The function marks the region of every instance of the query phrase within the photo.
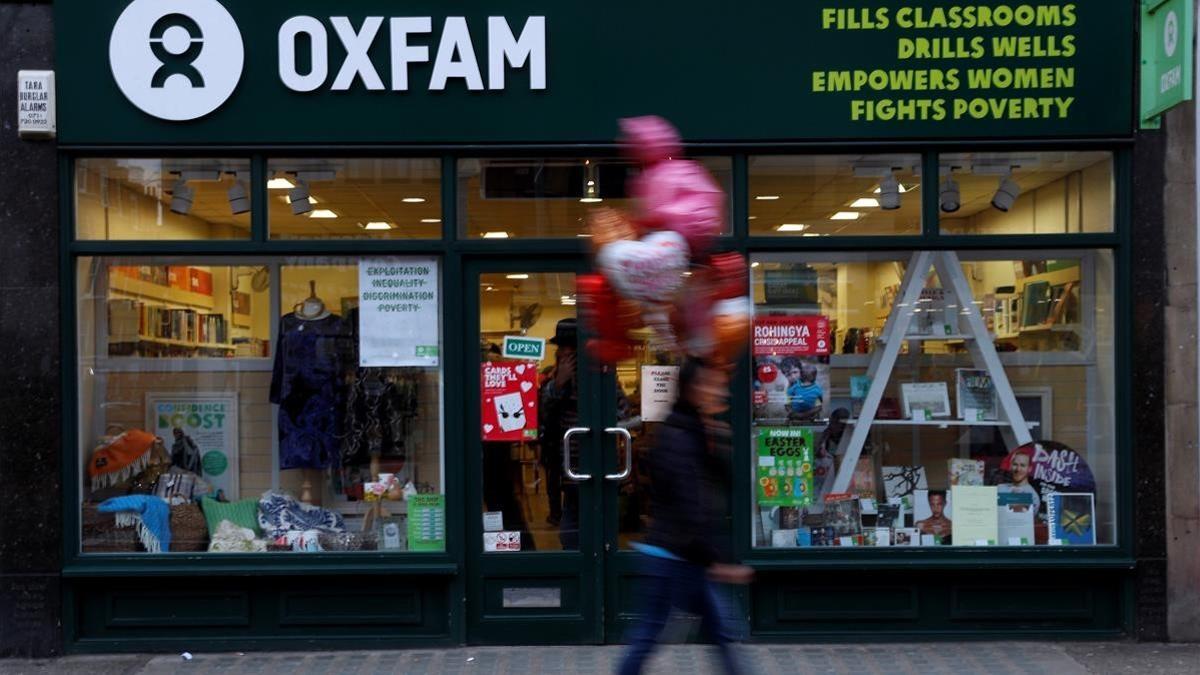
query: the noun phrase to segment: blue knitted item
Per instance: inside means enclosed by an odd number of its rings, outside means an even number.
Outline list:
[[[169,551],[172,537],[170,527],[170,506],[164,499],[153,495],[130,495],[111,498],[103,502],[97,507],[99,512],[114,513],[118,527],[128,527],[137,526],[139,539],[148,552],[159,553]]]

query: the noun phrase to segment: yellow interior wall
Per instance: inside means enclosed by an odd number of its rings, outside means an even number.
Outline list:
[[[246,238],[249,232],[225,225],[211,223],[195,216],[174,213],[163,202],[115,179],[101,179],[99,171],[80,169],[76,177],[77,186],[84,189],[76,189],[76,220],[78,237],[82,239],[163,239],[190,240]],[[107,209],[102,201],[102,189],[107,191]]]

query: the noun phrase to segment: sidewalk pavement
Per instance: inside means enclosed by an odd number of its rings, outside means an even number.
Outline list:
[[[132,675],[237,673],[275,675],[508,675],[574,674],[599,675],[614,673],[622,652],[621,646],[589,646],[581,647],[468,647],[434,650],[331,652],[263,652],[196,654],[188,661],[178,654],[144,655],[73,656],[52,660],[0,660],[0,674]],[[901,643],[862,645],[796,644],[739,646],[745,672],[764,675],[808,673],[875,674],[908,673],[923,675],[982,673],[1062,675],[1123,673],[1200,674],[1200,645],[1117,642],[1094,643],[950,642],[944,643]],[[707,646],[666,644],[653,657],[648,673],[718,674],[719,665]]]

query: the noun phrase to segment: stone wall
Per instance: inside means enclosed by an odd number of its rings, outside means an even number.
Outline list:
[[[53,16],[51,4],[0,4],[0,170],[0,315],[0,446],[0,656],[48,656],[62,651],[60,586],[62,527],[60,474],[62,393],[60,376],[59,249],[57,158],[53,142],[19,140],[16,127],[16,79],[18,69],[53,69]]]

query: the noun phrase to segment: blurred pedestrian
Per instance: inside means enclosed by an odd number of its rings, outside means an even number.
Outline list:
[[[642,553],[641,572],[645,580],[642,596],[644,602],[638,621],[627,634],[628,648],[620,669],[621,675],[640,673],[673,609],[700,615],[703,638],[717,645],[726,673],[740,673],[731,644],[733,639],[712,582],[748,583],[753,572],[747,567],[720,563],[716,539],[721,527],[717,517],[725,496],[714,493],[711,486],[721,483],[712,477],[706,419],[727,409],[727,388],[719,371],[697,360],[688,360],[680,369],[677,404],[657,435],[656,445],[649,455],[652,521],[645,541],[634,546]]]

